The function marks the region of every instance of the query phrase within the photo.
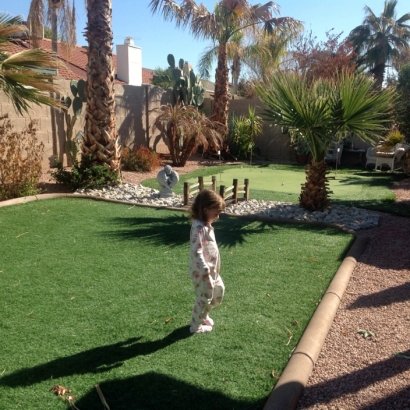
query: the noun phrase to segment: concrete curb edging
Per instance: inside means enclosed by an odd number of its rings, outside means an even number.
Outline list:
[[[359,257],[363,253],[368,242],[368,238],[360,237],[356,237],[356,239],[336,273],[304,332],[300,340],[282,374],[264,406],[263,410],[294,410],[296,407],[315,365],[325,340],[340,304],[341,299],[346,289],[355,266]]]

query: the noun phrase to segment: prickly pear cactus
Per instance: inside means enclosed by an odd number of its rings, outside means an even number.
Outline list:
[[[195,75],[193,69],[189,70],[189,75],[183,75],[184,60],[180,58],[178,67],[175,66],[175,60],[174,55],[170,54],[166,57],[174,79],[173,93],[174,97],[174,104],[181,103],[185,105],[191,105],[197,107],[201,106],[204,100],[205,90],[199,77]]]
[[[69,166],[72,165],[73,160],[77,157],[78,151],[78,146],[77,142],[73,140],[73,132],[76,121],[81,116],[83,105],[86,101],[85,88],[86,90],[86,81],[82,79],[78,81],[74,80],[70,81],[70,88],[74,98],[67,96],[62,97],[61,100],[65,107],[64,113],[67,128],[66,133],[65,152],[67,156],[67,161]],[[72,115],[68,112],[72,106]]]

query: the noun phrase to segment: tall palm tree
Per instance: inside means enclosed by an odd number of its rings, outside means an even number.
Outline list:
[[[113,37],[111,25],[112,17],[111,11],[112,0],[87,0],[87,23],[85,35],[88,41],[88,56],[86,90],[87,101],[85,115],[85,125],[82,149],[82,154],[86,156],[91,155],[93,163],[101,165],[106,164],[114,171],[119,171],[121,151],[118,142],[118,135],[116,127],[115,107],[114,75],[112,45]]]
[[[27,29],[22,23],[21,17],[12,17],[5,14],[0,14],[0,90],[4,92],[11,101],[14,107],[19,114],[29,111],[30,103],[54,106],[58,105],[57,101],[47,95],[51,92],[59,92],[56,88],[50,81],[51,77],[42,73],[37,69],[48,68],[58,68],[58,62],[54,55],[44,50],[38,49],[33,49],[27,50],[11,55],[7,52],[7,46],[12,39],[13,35],[21,32]]]
[[[291,42],[297,38],[298,32],[298,28],[289,31],[282,28],[274,27],[273,32],[268,35],[261,29],[256,27],[251,30],[235,33],[227,44],[227,56],[230,67],[232,79],[232,93],[237,95],[239,78],[244,68],[249,75],[259,81],[266,81],[272,73],[279,65],[282,57],[286,56],[286,51]],[[198,64],[201,76],[209,77],[209,71],[213,62],[217,59],[218,53],[218,45],[207,48],[202,54]]]
[[[326,150],[335,135],[347,135],[350,131],[365,141],[373,141],[380,136],[391,114],[391,101],[393,92],[390,88],[377,92],[373,90],[373,81],[364,75],[356,76],[345,72],[333,78],[321,78],[311,81],[296,74],[277,74],[272,79],[271,86],[268,90],[261,86],[257,87],[257,93],[268,108],[265,112],[266,118],[272,121],[276,125],[288,128],[293,137],[306,144],[312,155],[312,164],[308,166],[306,180],[299,199],[301,206],[311,211],[322,210],[329,204],[329,196],[327,175],[328,171],[325,161]]]
[[[376,82],[376,86],[381,89],[387,64],[392,62],[392,59],[399,54],[402,50],[410,48],[410,25],[406,24],[410,19],[410,13],[406,13],[401,17],[397,19],[396,14],[396,10],[397,0],[386,0],[384,4],[384,10],[378,18],[369,7],[365,5],[365,11],[366,15],[362,24],[353,29],[347,38],[352,42],[359,57],[358,63],[369,69],[373,75]]]
[[[31,0],[29,13],[28,16],[28,25],[31,31],[31,36],[34,47],[39,47],[39,34],[43,29],[45,22],[49,22],[51,26],[52,40],[52,48],[53,52],[57,53],[58,38],[59,38],[70,47],[76,45],[76,30],[75,7],[74,0],[71,8],[68,0]]]
[[[235,96],[237,94],[239,77],[240,77],[242,61],[243,55],[245,51],[245,45],[243,44],[244,34],[238,31],[227,44],[227,60],[230,65],[232,80],[232,92]],[[210,70],[218,55],[218,45],[214,45],[205,49],[205,50],[202,54],[198,63],[199,74],[201,78],[210,79]]]
[[[171,0],[151,0],[150,5],[152,13],[161,12],[165,20],[175,21],[177,26],[188,27],[196,38],[210,39],[218,48],[218,55],[215,76],[215,94],[211,118],[227,126],[229,103],[229,93],[228,89],[229,77],[227,51],[228,43],[235,34],[251,27],[263,27],[266,33],[271,34],[275,27],[290,29],[300,26],[300,22],[288,17],[273,17],[274,13],[278,14],[278,4],[271,2],[262,5],[258,4],[253,7],[247,0],[221,0],[216,4],[213,12],[208,11],[204,4],[198,5],[192,0],[182,0],[179,4]]]

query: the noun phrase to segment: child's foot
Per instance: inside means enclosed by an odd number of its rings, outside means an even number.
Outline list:
[[[212,331],[212,326],[206,325],[201,325],[197,328],[191,325],[190,330],[191,333],[207,333]]]
[[[203,321],[203,323],[204,325],[213,326],[214,324],[213,318],[212,320],[208,315]]]

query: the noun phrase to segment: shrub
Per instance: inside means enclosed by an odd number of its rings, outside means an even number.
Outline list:
[[[133,150],[127,147],[124,148],[122,152],[122,157],[121,161],[122,165],[122,169],[130,171],[136,171],[147,172],[151,171],[156,168],[160,166],[160,160],[156,152],[152,151],[148,148],[144,146],[140,146],[139,148]]]
[[[252,151],[255,146],[255,139],[262,131],[262,121],[261,117],[257,116],[254,108],[250,107],[248,109],[248,116],[241,115],[239,116],[232,115],[229,119],[229,127],[228,142],[231,153],[239,159],[247,159],[252,155]]]
[[[91,156],[83,156],[80,163],[77,159],[73,159],[73,164],[71,170],[65,169],[60,161],[55,157],[57,171],[51,172],[51,177],[58,183],[66,186],[73,190],[81,188],[93,188],[97,189],[118,184],[119,180],[119,176],[117,172],[112,170],[106,165],[93,165]]]
[[[34,121],[30,122],[26,128],[20,132],[13,131],[13,127],[6,115],[0,118],[2,122],[0,125],[0,200],[4,200],[37,194],[42,191],[38,187],[38,183],[42,170],[41,164],[44,151],[44,144],[38,141]]]

